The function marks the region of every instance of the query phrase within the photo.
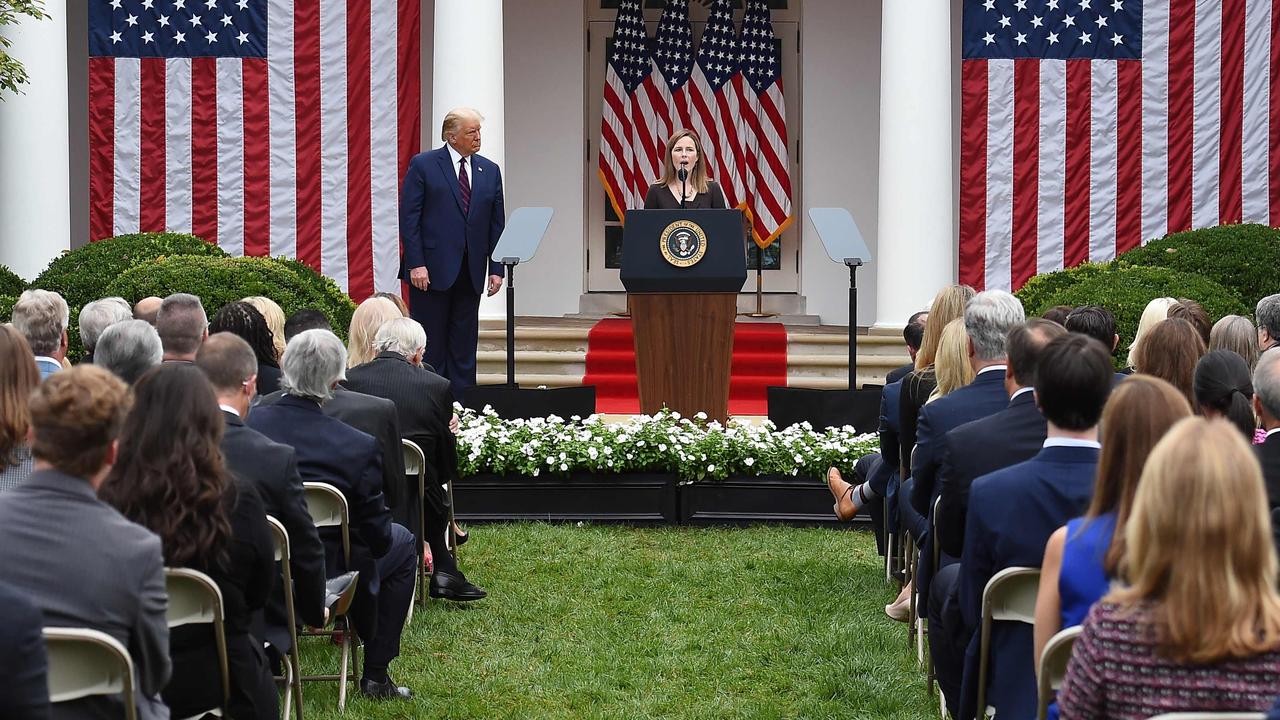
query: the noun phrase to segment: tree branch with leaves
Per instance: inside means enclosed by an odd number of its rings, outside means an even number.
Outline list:
[[[0,100],[4,100],[4,91],[20,92],[19,86],[29,82],[29,77],[22,63],[7,52],[12,44],[12,40],[0,33]],[[0,0],[0,29],[17,24],[23,16],[36,20],[42,20],[50,17],[43,9],[43,0]]]

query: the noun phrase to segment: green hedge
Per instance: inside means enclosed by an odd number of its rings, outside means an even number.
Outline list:
[[[175,292],[188,292],[200,297],[208,314],[212,316],[223,305],[249,296],[260,295],[271,298],[281,306],[286,316],[304,308],[318,309],[328,316],[337,334],[345,338],[354,305],[346,295],[329,292],[324,284],[300,272],[296,263],[269,258],[241,257],[174,256],[157,259],[131,268],[110,283],[100,294],[105,295],[118,295],[132,302],[147,296],[166,296]]]
[[[1214,321],[1227,314],[1251,315],[1251,311],[1233,291],[1204,276],[1182,272],[1163,267],[1144,267],[1116,265],[1102,272],[1091,272],[1075,282],[1063,285],[1056,293],[1046,293],[1033,304],[1024,304],[1029,316],[1038,316],[1051,307],[1058,305],[1078,306],[1088,304],[1102,305],[1114,314],[1121,343],[1116,355],[1117,367],[1122,367],[1127,358],[1126,348],[1133,338],[1143,311],[1150,300],[1159,297],[1186,297],[1198,301]]]
[[[6,295],[0,294],[0,322],[9,322],[11,318],[12,309],[17,300],[17,295]]]
[[[324,308],[327,313],[331,307],[333,314],[328,315],[336,331],[345,338],[355,306],[347,295],[337,285],[332,279],[319,273],[309,265],[292,258],[278,257],[273,260],[293,273],[303,285],[309,287],[324,298],[324,303],[318,308]],[[268,297],[274,297],[268,293]]]
[[[0,264],[0,295],[11,295],[15,296],[21,294],[27,287],[26,281],[6,266]]]
[[[1260,224],[1222,226],[1172,234],[1125,253],[1115,263],[1122,266],[1158,266],[1206,277],[1231,290],[1251,308],[1261,298],[1277,291],[1274,272],[1280,265],[1280,231]],[[1183,293],[1178,296],[1197,298],[1193,295]]]
[[[78,329],[78,316],[83,305],[96,299],[111,295],[106,289],[111,282],[131,268],[160,257],[192,255],[210,257],[227,257],[224,250],[193,235],[177,233],[140,233],[109,238],[88,244],[55,258],[29,286],[58,292],[67,302],[70,310],[69,335],[69,355],[74,361],[84,356]]]
[[[1085,263],[1075,267],[1035,276],[1026,282],[1015,294],[1026,308],[1028,315],[1039,315],[1049,308],[1061,304],[1052,300],[1065,290],[1093,277],[1111,270],[1111,263]]]

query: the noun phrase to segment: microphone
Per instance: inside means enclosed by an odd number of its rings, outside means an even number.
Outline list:
[[[677,172],[677,176],[681,182],[681,209],[686,208],[686,183],[689,176],[689,172],[687,168],[687,161],[681,161],[680,166]]]

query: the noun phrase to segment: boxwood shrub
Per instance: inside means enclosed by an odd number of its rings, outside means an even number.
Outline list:
[[[0,294],[0,322],[9,322],[11,319],[12,309],[17,300],[17,296]]]
[[[1257,224],[1228,225],[1172,234],[1122,254],[1115,263],[1121,266],[1160,266],[1187,273],[1202,275],[1233,291],[1240,299],[1252,308],[1261,297],[1277,292],[1275,269],[1280,266],[1280,230]],[[1184,297],[1200,298],[1184,293]]]
[[[1193,299],[1200,303],[1214,321],[1227,314],[1251,316],[1251,310],[1233,291],[1205,276],[1182,272],[1165,267],[1142,267],[1117,264],[1101,272],[1091,272],[1088,277],[1063,285],[1056,293],[1046,293],[1036,299],[1036,304],[1024,304],[1028,315],[1039,315],[1052,306],[1096,304],[1104,306],[1115,315],[1121,344],[1116,354],[1116,367],[1122,367],[1127,360],[1127,347],[1134,337],[1140,317],[1148,302],[1157,297],[1184,297]]]
[[[345,337],[354,305],[346,295],[327,292],[323,284],[303,275],[293,263],[270,258],[242,257],[175,256],[156,259],[131,268],[112,281],[100,294],[118,295],[132,302],[150,295],[163,297],[175,292],[188,292],[200,297],[210,317],[223,305],[253,295],[266,296],[276,301],[287,315],[305,308],[318,309],[326,314],[338,336]]]
[[[27,282],[6,266],[0,264],[0,295],[11,295],[15,296],[21,294],[27,287]]]
[[[1085,263],[1075,267],[1035,276],[1023,285],[1015,294],[1021,301],[1029,316],[1033,314],[1037,316],[1049,308],[1060,303],[1048,303],[1048,299],[1056,296],[1066,289],[1095,276],[1110,271],[1110,263]],[[1044,308],[1037,311],[1032,308]]]

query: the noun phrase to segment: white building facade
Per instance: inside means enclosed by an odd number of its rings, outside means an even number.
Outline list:
[[[858,325],[899,326],[956,275],[959,42],[959,3],[942,0],[771,0],[775,33],[782,45],[795,221],[766,258],[773,268],[765,271],[766,307],[792,315],[813,315],[824,324],[847,325],[849,276],[846,267],[829,259],[807,213],[813,207],[845,207],[854,215],[874,257],[859,272]],[[437,146],[440,120],[449,107],[469,104],[486,115],[483,154],[502,165],[508,212],[519,206],[551,206],[556,213],[536,258],[518,269],[518,315],[555,317],[621,308],[623,301],[616,265],[621,228],[611,215],[596,171],[604,70],[617,0],[422,0],[422,147]],[[83,0],[45,0],[52,19],[5,30],[33,78],[25,93],[0,101],[0,262],[31,279],[58,253],[88,240],[87,11]],[[711,2],[692,0],[695,43]],[[652,34],[663,0],[644,0]],[[484,315],[501,315],[501,303],[485,301]],[[743,291],[748,298],[756,286],[752,276]]]

